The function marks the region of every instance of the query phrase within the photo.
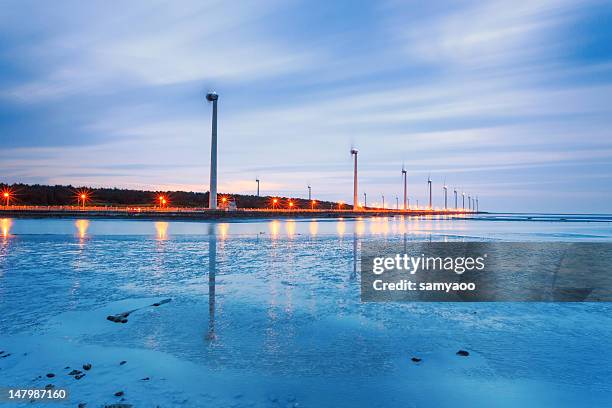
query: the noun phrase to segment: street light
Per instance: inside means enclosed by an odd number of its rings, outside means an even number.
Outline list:
[[[3,197],[5,200],[7,208],[9,205],[10,196],[11,196],[10,192],[6,191],[3,193]]]
[[[87,195],[85,193],[81,193],[80,198],[82,205],[83,210],[85,206],[85,202],[87,198]]]
[[[275,197],[272,201],[272,208],[275,209],[277,202],[278,204],[278,199],[276,198]]]
[[[316,200],[312,200],[311,203],[311,209],[314,210],[314,208],[316,205]]]
[[[292,209],[294,205],[295,204],[291,201],[289,201],[288,204],[289,208]]]

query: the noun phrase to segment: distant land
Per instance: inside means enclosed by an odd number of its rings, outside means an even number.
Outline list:
[[[98,188],[57,185],[52,186],[44,185],[12,184],[0,183],[0,191],[11,191],[10,205],[56,206],[71,205],[78,205],[78,195],[85,191],[87,195],[87,206],[125,206],[154,207],[157,203],[158,197],[163,195],[167,200],[169,207],[203,208],[208,206],[209,193],[178,191],[152,191],[114,188]],[[221,193],[218,198],[226,197],[234,199],[238,208],[271,208],[273,197],[278,199],[277,208],[286,208],[290,200],[296,208],[311,208],[311,203],[308,199],[277,196],[263,196]],[[338,202],[316,201],[316,208],[323,209],[337,208]]]

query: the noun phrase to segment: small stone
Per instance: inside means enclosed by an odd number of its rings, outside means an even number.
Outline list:
[[[78,408],[86,408],[86,405],[88,404],[84,403],[79,403],[78,406]]]
[[[87,371],[91,369],[92,367],[93,366],[89,363],[87,363],[83,365],[83,369]]]
[[[146,378],[142,378],[141,381],[148,381],[151,379],[148,377],[144,377]]]
[[[70,375],[77,375],[83,373],[80,370],[74,369],[72,371],[67,374]]]
[[[70,368],[71,367],[67,366],[64,368],[65,370],[70,369]]]
[[[77,380],[79,380],[85,376],[85,374],[83,373],[79,374],[78,374],[73,377]]]
[[[123,391],[119,391],[114,394],[116,397],[120,397],[124,395],[124,392]]]
[[[459,350],[456,354],[460,356],[464,356],[465,357],[469,356],[469,352],[464,350]]]
[[[118,321],[121,323],[127,323],[128,321],[128,319],[124,318],[122,318]]]
[[[411,361],[417,363],[422,361],[422,359],[417,357],[413,357],[412,356]]]
[[[123,365],[127,363],[127,361],[122,361],[118,364]]]
[[[107,320],[114,322],[118,321],[116,320],[118,319],[114,316],[109,316],[111,315],[107,316]]]
[[[54,385],[52,384],[47,384],[44,388],[47,390],[53,389],[54,387]]]
[[[55,377],[55,374],[51,373],[50,373],[46,374],[46,376],[47,378],[51,378]]]

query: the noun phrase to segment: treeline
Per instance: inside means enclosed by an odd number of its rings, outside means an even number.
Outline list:
[[[8,185],[0,182],[0,191],[10,191],[10,205],[31,205],[44,206],[67,205],[78,205],[80,194],[87,194],[86,205],[105,206],[131,206],[150,207],[159,205],[159,197],[163,196],[167,201],[167,206],[178,207],[207,207],[209,194],[205,193],[178,191],[148,191],[113,188],[96,188],[55,185],[56,186],[18,184]],[[218,194],[219,199],[224,196],[235,201],[238,208],[272,208],[272,199],[276,198],[279,201],[275,204],[277,208],[287,208],[290,199],[296,208],[311,208],[311,203],[307,200],[298,198],[278,197],[259,197],[252,195],[226,194]],[[317,208],[330,209],[338,204],[326,201],[317,203]],[[0,204],[4,204],[4,200]]]

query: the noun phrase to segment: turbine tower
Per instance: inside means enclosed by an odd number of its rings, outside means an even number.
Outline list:
[[[408,209],[407,204],[407,171],[406,171],[404,166],[402,166],[403,186],[404,190],[403,191],[403,209],[406,210]]]
[[[364,194],[364,210],[367,206],[367,194],[366,192],[362,193]]]
[[[458,209],[457,203],[458,205],[457,196],[457,191],[455,186],[454,191],[454,197],[455,209]]]
[[[385,209],[385,197],[383,193],[382,196],[382,208]]]
[[[433,208],[432,203],[432,182],[430,176],[428,176],[428,180],[429,196],[429,209],[431,209]]]
[[[351,155],[354,155],[354,184],[353,205],[353,210],[356,211],[358,210],[358,179],[357,164],[357,160],[358,150],[352,147],[351,151]],[[365,203],[364,206],[365,208]]]
[[[446,211],[447,207],[447,186],[444,179],[443,191],[444,189],[444,208]]]
[[[396,197],[396,210],[399,210],[399,198],[396,194],[395,199]]]
[[[470,212],[472,208],[471,201],[471,197],[472,196],[468,195],[468,209]]]
[[[465,192],[462,191],[462,209],[465,210]]]
[[[260,195],[260,182],[259,178],[255,178],[257,179],[255,180],[257,184],[257,197],[261,196]]]
[[[209,209],[217,209],[217,106],[218,94],[213,91],[206,94],[206,99],[213,104],[212,119],[211,155],[210,185],[209,192]]]
[[[308,200],[311,201],[311,187],[312,186],[308,185]]]

